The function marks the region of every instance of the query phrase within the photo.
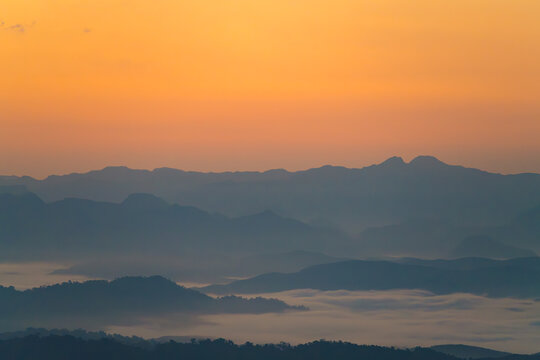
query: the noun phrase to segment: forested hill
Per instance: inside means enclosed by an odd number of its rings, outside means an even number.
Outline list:
[[[170,342],[156,345],[150,348],[125,344],[111,339],[89,340],[84,340],[70,336],[56,336],[40,337],[35,334],[27,337],[4,340],[0,341],[0,358],[4,360],[96,360],[165,360],[176,359],[189,360],[193,359],[202,360],[218,359],[223,360],[297,360],[338,359],[342,360],[353,359],[378,360],[457,360],[455,357],[424,348],[417,348],[410,350],[373,346],[362,346],[349,343],[318,341],[296,346],[291,346],[287,344],[271,345],[256,345],[249,343],[238,345],[222,339],[214,340],[195,341],[188,343],[182,343]]]

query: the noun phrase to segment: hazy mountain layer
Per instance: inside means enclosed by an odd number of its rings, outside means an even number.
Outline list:
[[[357,232],[368,227],[401,223],[408,220],[422,218],[443,220],[454,226],[490,226],[502,224],[514,218],[524,211],[540,204],[540,174],[501,175],[457,166],[447,165],[432,157],[421,156],[408,163],[397,157],[391,158],[380,164],[358,169],[330,166],[295,172],[272,170],[265,172],[246,172],[204,173],[162,168],[151,171],[130,169],[123,167],[111,167],[83,174],[74,174],[62,176],[51,176],[41,181],[28,177],[0,176],[0,185],[23,185],[46,201],[55,201],[70,197],[75,197],[103,201],[121,202],[131,193],[152,193],[170,202],[193,206],[212,212],[218,212],[231,216],[238,216],[271,210],[285,216],[319,224],[334,224],[351,232]]]
[[[202,259],[191,257],[169,257],[165,256],[155,257],[150,256],[103,258],[96,260],[83,262],[63,269],[56,270],[53,274],[82,275],[91,278],[98,278],[113,279],[119,277],[133,275],[145,275],[160,274],[177,281],[184,281],[206,283],[225,283],[235,278],[243,278],[257,275],[268,272],[293,272],[312,265],[342,261],[346,259],[326,255],[321,253],[302,251],[292,251],[283,253],[266,253],[253,255],[245,257],[230,257],[224,256],[220,258],[214,257],[210,260],[207,256]]]
[[[254,215],[232,218],[191,207],[170,204],[150,194],[132,194],[120,204],[70,198],[47,204],[33,193],[0,193],[0,260],[51,260],[68,259],[72,262],[99,257],[101,263],[106,263],[104,269],[120,269],[115,275],[134,274],[133,269],[145,267],[149,259],[161,257],[157,264],[166,264],[171,261],[162,257],[172,258],[176,265],[163,269],[168,274],[176,273],[175,278],[216,282],[215,275],[223,269],[223,276],[243,277],[270,271],[295,271],[300,267],[282,266],[288,261],[275,259],[276,267],[262,266],[269,263],[264,254],[297,251],[320,252],[342,257],[360,257],[406,256],[434,258],[473,256],[509,258],[536,254],[530,248],[538,251],[540,247],[540,207],[530,209],[503,226],[467,228],[452,226],[440,221],[423,220],[411,221],[396,225],[367,229],[356,239],[334,229],[317,227],[267,211]],[[123,259],[141,258],[143,253],[145,261],[140,261],[129,269],[122,265]],[[306,266],[318,263],[312,255],[310,264],[297,253],[293,262]],[[467,240],[472,236],[490,237],[489,243]],[[242,260],[246,266],[235,269],[222,265],[235,263]],[[246,256],[259,254],[263,258],[250,260]],[[92,273],[79,267],[74,273]],[[329,262],[321,258],[320,263]]]
[[[406,259],[400,262],[380,261],[349,261],[312,266],[295,273],[270,273],[244,280],[235,281],[227,285],[216,285],[203,288],[205,292],[221,294],[234,293],[264,293],[306,288],[324,290],[379,290],[402,289],[423,289],[437,294],[468,293],[493,297],[507,297],[530,298],[540,297],[540,257],[533,258],[522,258],[502,261],[472,258],[453,260],[431,260]]]
[[[246,299],[233,296],[214,298],[194,290],[185,288],[159,276],[145,278],[141,277],[126,277],[111,281],[97,280],[80,283],[72,282],[20,291],[10,287],[0,287],[0,330],[20,329],[31,326],[38,327],[104,327],[110,325],[136,321],[142,318],[147,318],[167,314],[179,314],[256,313],[281,312],[287,310],[299,310],[304,309],[290,306],[279,300],[262,298]]]
[[[269,211],[249,216],[234,218],[209,213],[196,208],[169,204],[151,195],[133,194],[120,204],[70,198],[47,204],[30,192],[21,195],[0,194],[0,258],[11,260],[18,259],[36,259],[41,260],[91,258],[97,256],[143,256],[157,255],[166,256],[185,256],[191,253],[201,253],[208,258],[225,256],[229,254],[249,254],[301,250],[324,251],[343,254],[348,252],[353,245],[344,234],[338,231],[313,227],[295,220],[281,217]]]
[[[451,225],[448,221],[427,219],[406,221],[400,224],[369,228],[363,231],[358,238],[364,256],[405,256],[438,258],[443,257],[455,258],[465,256],[475,256],[501,258],[507,258],[527,256],[534,256],[540,249],[540,207],[535,207],[524,211],[518,216],[498,226],[475,226],[467,227]]]
[[[488,236],[472,236],[466,238],[456,246],[450,256],[454,258],[475,257],[481,257],[483,256],[496,259],[527,257],[533,257],[538,255],[531,250],[519,248],[514,246],[507,245],[494,240]]]

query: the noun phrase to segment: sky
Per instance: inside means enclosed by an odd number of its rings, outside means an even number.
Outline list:
[[[408,160],[419,154],[431,154],[446,162],[506,173],[540,172],[540,2],[536,0],[227,0],[4,0],[0,2],[0,173],[41,177],[119,165],[151,169],[163,166],[202,171],[261,170],[272,168],[302,169],[327,164],[362,167],[398,154]]]

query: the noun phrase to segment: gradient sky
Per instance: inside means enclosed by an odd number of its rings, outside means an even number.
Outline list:
[[[432,154],[445,161],[500,172],[540,171],[540,1],[536,0],[132,0],[4,0],[0,2],[0,174],[26,174],[39,177],[116,165],[144,168],[165,166],[196,170],[222,170],[283,168],[296,169],[331,164],[360,167],[398,154],[408,159],[418,154]]]

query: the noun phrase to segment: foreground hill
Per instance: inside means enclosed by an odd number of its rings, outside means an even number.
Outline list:
[[[190,343],[190,345],[206,346],[210,344],[215,345],[220,343],[223,344],[223,340],[211,341],[207,338],[197,338],[186,336],[167,337],[151,339],[146,339],[135,336],[124,336],[117,334],[112,334],[101,331],[97,332],[91,332],[80,329],[75,330],[59,329],[29,328],[25,330],[5,333],[0,333],[0,340],[10,340],[26,338],[38,338],[61,337],[65,338],[70,337],[82,340],[106,340],[136,347],[148,350],[154,349],[157,345],[170,342],[172,340],[177,343]],[[433,345],[429,349],[454,357],[462,359],[493,359],[505,357],[512,359],[520,356],[515,354],[474,346],[458,344]],[[291,346],[283,343],[278,346],[284,350],[290,350]],[[337,344],[324,341],[316,342],[317,343],[330,344]],[[373,349],[382,347],[372,347],[362,346],[358,348],[369,348]],[[277,347],[277,345],[265,345],[266,348]],[[314,343],[302,345],[304,347],[313,346]],[[337,343],[343,346],[347,346],[352,345],[345,343]],[[412,350],[418,351],[419,347]],[[531,357],[527,355],[523,359]],[[225,343],[231,345],[230,341]],[[433,356],[437,357],[440,355],[436,354]],[[242,348],[242,346],[236,346],[235,347]]]
[[[288,310],[300,310],[304,308],[292,307],[279,300],[262,298],[246,299],[232,296],[220,298],[214,298],[193,290],[185,288],[159,276],[145,278],[141,277],[126,277],[111,281],[97,280],[80,283],[72,282],[20,291],[10,287],[0,287],[0,329],[4,330],[25,328],[30,326],[41,327],[103,326],[120,323],[124,321],[134,321],[138,318],[156,316],[173,313],[196,314],[229,313],[257,313],[280,312]]]
[[[422,289],[438,294],[444,294],[461,292],[494,297],[514,297],[533,298],[540,297],[540,258],[523,258],[501,261],[487,259],[429,260],[407,259],[400,262],[380,261],[349,261],[312,266],[295,273],[270,273],[244,280],[235,281],[227,285],[216,285],[203,288],[205,292],[220,294],[235,293],[264,293],[306,288],[324,290],[379,290],[402,289]]]
[[[162,168],[151,171],[130,169],[123,167],[111,167],[82,174],[73,174],[62,176],[51,176],[41,181],[28,177],[0,176],[0,185],[22,185],[48,202],[73,197],[110,202],[120,202],[133,193],[151,193],[171,202],[176,202],[197,207],[212,212],[218,212],[231,216],[238,216],[270,210],[302,221],[336,225],[351,232],[357,232],[371,226],[398,224],[411,219],[435,219],[447,221],[453,226],[495,226],[508,222],[526,210],[540,205],[540,174],[502,175],[446,164],[430,156],[420,156],[408,163],[397,157],[391,158],[380,164],[358,169],[330,166],[294,172],[287,171],[204,173]]]
[[[144,194],[132,194],[120,204],[71,198],[47,204],[33,193],[13,194],[5,193],[0,195],[0,258],[9,260],[24,259],[37,259],[41,261],[68,258],[72,260],[77,258],[117,254],[128,255],[176,255],[202,251],[206,255],[216,254],[220,256],[230,253],[251,254],[265,252],[279,252],[300,250],[347,252],[349,244],[345,235],[338,231],[313,227],[299,221],[282,217],[269,211],[249,216],[234,218],[209,213],[193,207],[172,205],[152,195]]]
[[[456,360],[457,358],[426,348],[418,348],[407,350],[375,346],[356,345],[352,343],[319,341],[295,346],[286,344],[272,345],[257,345],[249,343],[238,345],[222,339],[185,343],[170,342],[156,345],[150,348],[127,344],[108,339],[94,340],[84,340],[70,336],[50,336],[46,337],[32,336],[4,340],[0,340],[0,357],[5,360],[34,360],[37,355],[40,360],[61,360],[65,359],[92,360],[96,359],[107,360],[145,360],[186,359],[211,360],[215,359],[274,360],[352,359],[379,360]]]

